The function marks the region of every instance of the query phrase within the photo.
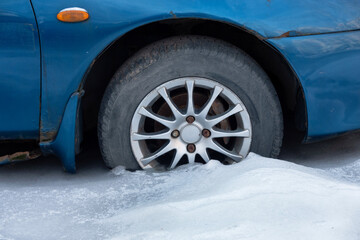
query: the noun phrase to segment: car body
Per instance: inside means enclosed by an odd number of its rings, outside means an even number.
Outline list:
[[[116,68],[141,47],[160,39],[185,33],[216,37],[240,46],[260,64],[274,81],[282,105],[294,112],[298,127],[306,131],[305,142],[360,129],[360,2],[348,0],[315,1],[265,0],[244,1],[238,0],[217,1],[213,0],[183,1],[173,1],[155,0],[150,3],[146,1],[104,0],[80,0],[73,2],[62,0],[53,1],[37,0],[0,1],[0,140],[36,140],[44,153],[54,153],[61,158],[66,169],[71,172],[75,171],[75,158],[82,134],[82,128],[92,125],[105,87]],[[70,7],[81,7],[89,13],[89,19],[83,22],[69,23],[59,21],[56,16],[61,10]]]

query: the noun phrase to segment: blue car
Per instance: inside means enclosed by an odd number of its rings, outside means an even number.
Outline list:
[[[85,132],[97,129],[100,148],[105,164],[111,168],[121,165],[130,170],[150,168],[171,169],[183,164],[197,162],[205,163],[214,158],[225,164],[240,162],[251,151],[267,157],[277,157],[281,149],[284,125],[295,126],[304,133],[304,142],[316,141],[360,128],[360,1],[344,0],[313,1],[271,0],[199,0],[177,1],[155,0],[151,1],[105,0],[48,1],[44,0],[2,0],[0,4],[0,140],[4,142],[32,143],[33,149],[7,154],[0,158],[1,164],[48,154],[53,154],[60,158],[68,173],[76,170],[75,157],[79,150]]]

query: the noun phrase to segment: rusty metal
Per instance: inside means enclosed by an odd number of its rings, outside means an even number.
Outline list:
[[[173,18],[177,18],[176,14],[172,11],[169,12],[169,13],[172,17]]]
[[[188,144],[187,146],[187,150],[190,154],[191,153],[195,152],[196,148],[197,147],[193,144]]]
[[[17,152],[9,155],[1,156],[0,159],[0,165],[9,163],[14,162],[29,160],[37,158],[41,156],[41,151],[37,149],[37,150],[21,152]]]
[[[202,134],[205,138],[207,138],[211,136],[211,134],[210,130],[206,129],[203,129]]]
[[[278,36],[272,37],[276,39],[290,37],[292,31],[288,31]]]
[[[184,92],[171,97],[172,100],[176,106],[180,109],[186,109],[187,105],[187,94],[188,93]],[[200,108],[205,104],[208,98],[205,94],[194,92],[193,98],[194,100],[195,108],[199,109]],[[164,102],[159,108],[156,112],[158,114],[162,116],[169,117],[173,114],[172,113],[170,109],[166,103]],[[156,122],[154,124],[154,131],[160,131],[164,129],[164,128],[160,123]]]
[[[195,117],[191,116],[188,116],[186,119],[187,122],[191,124],[192,123],[195,121]]]
[[[171,134],[172,137],[175,138],[179,137],[180,136],[180,132],[178,130],[174,130]]]
[[[269,38],[265,38],[268,39],[278,39],[290,37],[308,36],[312,36],[328,34],[337,34],[342,33],[355,32],[359,30],[346,30],[344,31],[343,31],[323,32],[317,32],[305,33],[298,31],[288,31],[280,35]]]
[[[41,127],[40,136],[40,142],[42,142],[51,141],[55,139],[57,134],[57,131],[53,130],[49,131],[44,131]],[[42,125],[41,126],[42,128]]]

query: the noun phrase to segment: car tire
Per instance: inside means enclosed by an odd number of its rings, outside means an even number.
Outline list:
[[[134,147],[131,139],[133,119],[140,104],[154,89],[175,79],[190,77],[205,79],[217,83],[236,94],[249,115],[251,124],[251,140],[250,151],[266,157],[277,157],[280,152],[283,134],[283,120],[281,108],[277,94],[269,78],[262,68],[249,56],[239,48],[220,40],[201,36],[182,36],[165,39],[154,43],[141,50],[129,59],[120,67],[111,80],[105,92],[100,108],[98,126],[98,135],[101,152],[106,165],[111,168],[121,165],[130,170],[136,170],[144,167],[134,153]]]

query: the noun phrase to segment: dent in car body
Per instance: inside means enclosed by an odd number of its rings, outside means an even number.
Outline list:
[[[76,1],[76,6],[86,9],[92,17],[88,20],[80,23],[64,23],[57,20],[55,16],[62,9],[73,6],[66,0],[49,1],[43,0],[32,0],[37,18],[41,37],[43,73],[42,71],[41,133],[53,132],[58,130],[68,97],[74,92],[78,90],[84,75],[94,59],[108,46],[119,37],[129,31],[144,24],[172,18],[202,18],[226,22],[240,27],[254,33],[260,38],[271,38],[279,36],[289,31],[295,32],[299,35],[313,34],[360,29],[360,18],[359,14],[360,2],[349,0],[330,0],[325,4],[321,1],[306,0],[302,1],[290,1],[282,0],[269,2],[265,0],[242,1],[236,0],[218,1],[214,0],[178,1],[154,0],[150,4],[146,1],[140,0],[136,1],[118,0],[82,0]],[[340,129],[334,128],[333,134]]]

